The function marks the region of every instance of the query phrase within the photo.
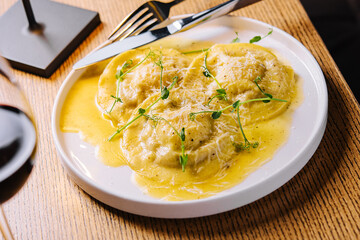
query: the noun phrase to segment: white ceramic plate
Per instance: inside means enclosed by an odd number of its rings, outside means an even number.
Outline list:
[[[328,101],[326,83],[322,72],[317,62],[307,49],[299,42],[291,36],[283,31],[267,24],[249,18],[225,16],[199,26],[191,30],[175,35],[176,39],[180,37],[197,40],[212,41],[218,43],[229,43],[235,36],[234,32],[238,32],[241,42],[248,42],[253,36],[266,34],[271,27],[274,31],[270,36],[262,40],[258,44],[272,49],[278,54],[287,60],[299,77],[303,79],[304,100],[301,106],[295,111],[289,140],[275,155],[273,159],[254,172],[242,182],[236,186],[206,199],[175,202],[170,202],[153,198],[142,193],[132,180],[132,171],[127,167],[120,167],[116,168],[105,166],[95,158],[95,148],[81,140],[78,134],[66,133],[61,132],[59,128],[59,122],[62,106],[69,90],[76,81],[83,71],[72,71],[62,85],[55,101],[52,118],[52,128],[56,146],[61,156],[63,165],[73,180],[85,191],[98,200],[115,208],[132,213],[147,216],[165,218],[186,218],[204,216],[231,210],[252,202],[272,192],[290,180],[308,161],[314,153],[322,138],[326,125]]]

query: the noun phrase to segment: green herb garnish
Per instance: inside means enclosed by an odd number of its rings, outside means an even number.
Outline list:
[[[147,112],[158,102],[161,100],[164,100],[168,98],[171,90],[177,82],[178,78],[178,76],[173,77],[173,81],[169,87],[165,87],[161,90],[161,94],[159,98],[158,98],[146,108],[139,108],[138,111],[138,115],[132,119],[122,127],[117,129],[108,139],[108,142],[112,140],[120,133],[137,120],[142,117],[146,117],[148,119],[152,120],[157,123],[158,121],[163,120],[168,124],[170,125],[170,126],[180,138],[181,142],[181,148],[182,152],[180,156],[179,155],[179,160],[182,167],[182,171],[184,172],[188,160],[188,156],[185,152],[185,144],[184,146],[185,138],[185,128],[182,128],[181,132],[179,133],[173,126],[169,121],[162,117],[158,116],[145,114]],[[162,66],[162,62],[158,62],[157,66]]]
[[[184,172],[185,171],[185,167],[188,161],[188,154],[185,154],[185,144],[184,146],[185,138],[185,128],[183,127],[180,134],[181,142],[181,147],[182,153],[179,157],[180,163],[182,167],[182,171]]]
[[[252,143],[250,143],[246,137],[245,133],[244,133],[242,125],[240,119],[239,108],[240,104],[238,104],[236,109],[237,115],[237,119],[242,135],[244,139],[244,143],[239,143],[241,144],[235,143],[233,143],[233,147],[234,146],[236,151],[239,152],[245,150],[250,150],[250,147],[255,148],[257,148],[259,144],[258,142]]]
[[[162,55],[160,55],[158,60],[153,62],[156,64],[159,68],[160,66],[160,90],[162,93],[163,87],[163,68],[164,70],[162,59]]]
[[[213,119],[217,119],[221,116],[222,112],[223,111],[214,111],[211,116]]]
[[[258,82],[262,80],[261,79],[260,77],[257,77],[254,81],[256,85],[263,95],[269,98],[268,100],[263,100],[264,103],[267,103],[271,101],[272,100],[283,102],[288,102],[285,100],[274,98],[273,97],[271,94],[267,93],[259,86]]]
[[[204,76],[206,77],[210,77],[215,81],[219,88],[219,89],[216,90],[219,94],[211,98],[207,105],[209,105],[211,101],[215,98],[224,99],[226,101],[228,101],[227,96],[225,89],[222,88],[219,82],[216,78],[210,71],[208,68],[207,63],[208,52],[206,52],[204,59],[204,65],[202,66],[204,70],[203,73]]]
[[[139,114],[143,114],[147,111],[145,109],[141,108],[139,108],[138,111]]]
[[[112,111],[114,107],[117,102],[121,102],[122,103],[120,96],[120,82],[122,82],[125,76],[130,72],[140,65],[151,55],[152,51],[150,50],[148,54],[146,55],[144,59],[143,59],[138,63],[137,64],[126,71],[124,70],[130,67],[133,63],[133,60],[127,60],[122,66],[116,73],[115,76],[117,80],[116,84],[117,86],[116,91],[116,95],[111,97],[115,98],[115,99],[109,111],[106,112],[108,113],[109,115]]]
[[[120,133],[130,125],[138,119],[143,116],[149,117],[147,116],[149,115],[145,115],[146,112],[158,102],[162,99],[164,100],[168,98],[170,92],[169,91],[173,88],[176,83],[178,79],[177,75],[176,77],[173,78],[173,81],[171,85],[166,89],[168,93],[165,95],[161,94],[161,96],[157,99],[145,109],[141,108],[138,109],[138,115],[132,119],[130,121],[120,128],[117,129],[108,139],[108,141],[110,141],[114,139],[114,137]],[[166,88],[165,86],[164,90]]]
[[[182,54],[187,54],[200,53],[205,52],[209,50],[209,48],[204,48],[206,49],[191,50],[193,51],[182,52]]]
[[[221,113],[230,108],[233,107],[234,109],[233,111],[235,111],[234,105],[235,106],[239,106],[246,103],[260,101],[269,100],[273,100],[278,101],[287,102],[286,100],[271,98],[267,97],[265,98],[261,98],[251,99],[241,102],[239,100],[228,106],[222,109],[216,110],[207,110],[203,111],[195,112],[190,113],[189,116],[191,120],[195,120],[196,115],[206,113],[212,113],[212,117],[215,116],[215,117],[218,116],[217,118],[212,118],[215,119],[216,119],[220,117],[222,115],[218,112],[222,112]]]
[[[236,36],[236,38],[235,38],[230,42],[232,43],[236,43],[240,42],[240,38],[238,36],[238,32],[235,32]]]
[[[233,108],[232,112],[236,111],[237,113],[237,120],[239,127],[244,139],[244,143],[233,143],[234,147],[235,147],[236,151],[249,150],[251,147],[254,148],[258,147],[259,143],[258,142],[252,143],[250,143],[246,137],[241,124],[240,118],[239,109],[241,105],[246,103],[260,101],[267,103],[271,101],[274,101],[287,102],[287,100],[280,99],[274,98],[271,94],[267,93],[258,85],[258,81],[262,81],[260,77],[257,77],[254,81],[256,85],[265,97],[263,98],[250,99],[242,102],[239,100],[235,101],[233,104],[229,105],[222,109],[216,110],[208,110],[196,112],[191,112],[189,115],[190,120],[195,120],[197,114],[211,113],[211,116],[213,120],[220,118],[220,117],[224,111],[228,109]]]
[[[115,102],[119,102],[123,103],[121,99],[122,98],[116,97],[113,95],[109,95],[116,100],[115,101]]]
[[[156,124],[161,120],[165,121],[174,131],[179,138],[180,138],[181,144],[181,155],[179,156],[179,160],[181,167],[182,165],[182,169],[183,173],[185,171],[185,167],[187,163],[188,159],[188,154],[185,154],[185,128],[183,127],[179,133],[171,123],[166,119],[160,116],[154,115],[146,115],[147,118],[156,122]]]
[[[116,79],[122,81],[123,79],[122,80],[124,73],[125,69],[129,67],[133,64],[133,60],[131,59],[128,60],[124,63],[120,69],[118,69],[115,75]]]
[[[258,42],[263,39],[272,34],[273,30],[274,29],[270,29],[270,30],[266,35],[262,37],[260,36],[256,36],[252,38],[249,42],[250,43]]]
[[[221,100],[222,99],[226,100],[226,101],[228,100],[226,96],[226,91],[223,89],[217,89],[216,92],[219,93],[219,94],[212,97],[207,104],[207,106],[209,106],[213,99],[217,98]]]

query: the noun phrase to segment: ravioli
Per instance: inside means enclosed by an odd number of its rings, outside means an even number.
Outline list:
[[[160,89],[160,78],[161,68],[153,62],[161,60],[163,67],[162,81],[164,86],[169,86],[172,82],[175,76],[180,84],[184,77],[190,61],[186,56],[174,49],[155,48],[143,49],[130,50],[119,55],[112,60],[107,66],[100,77],[97,98],[97,103],[103,112],[112,112],[108,115],[115,124],[125,124],[133,110],[149,96]],[[121,82],[116,80],[116,73],[127,63],[130,65],[122,71],[125,72],[135,66],[136,67],[124,76]],[[118,88],[118,95],[123,103],[118,102],[114,104],[115,99],[111,96],[115,96]],[[146,58],[144,62],[137,66],[140,62]],[[146,56],[151,52],[147,58]]]
[[[205,106],[206,100],[205,94],[192,90],[179,89],[171,92],[169,98],[158,102],[151,110],[148,117],[142,117],[127,128],[124,132],[121,142],[122,150],[131,168],[144,176],[151,178],[159,178],[162,182],[167,174],[157,175],[153,173],[159,168],[163,171],[176,169],[180,173],[180,177],[188,176],[181,171],[181,166],[179,163],[179,157],[181,153],[181,140],[173,128],[180,132],[182,128],[185,128],[185,150],[188,154],[187,171],[189,173],[198,180],[205,177],[202,173],[202,169],[208,165],[212,165],[212,175],[225,167],[236,153],[232,143],[238,139],[239,134],[239,130],[236,122],[230,114],[226,114],[216,121],[208,114],[199,115],[194,121],[189,118],[190,112],[209,110],[209,108]],[[139,107],[145,109],[161,95],[154,94],[143,102]],[[134,111],[131,120],[138,115],[138,111]],[[169,178],[175,178],[170,173]],[[208,170],[206,176],[210,173]]]
[[[295,84],[294,73],[292,68],[281,63],[274,54],[267,49],[258,45],[245,43],[235,43],[231,44],[217,44],[210,48],[208,52],[203,53],[194,59],[184,80],[184,87],[188,88],[197,89],[205,94],[209,102],[212,97],[217,95],[216,89],[220,89],[214,78],[204,76],[204,61],[207,56],[207,67],[212,75],[217,79],[220,85],[227,92],[228,101],[216,98],[209,104],[219,108],[230,104],[238,100],[243,101],[265,97],[258,88],[255,83],[255,79],[259,78],[258,83],[262,90],[277,98],[282,99],[287,101],[287,103],[276,101],[272,101],[264,105],[262,101],[247,103],[240,106],[241,114],[244,119],[244,124],[255,123],[255,122],[268,119],[278,115],[286,109],[295,93],[294,90]]]

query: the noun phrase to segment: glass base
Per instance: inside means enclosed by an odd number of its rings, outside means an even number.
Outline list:
[[[14,238],[7,220],[3,209],[1,204],[0,207],[0,230],[5,240],[13,240]]]

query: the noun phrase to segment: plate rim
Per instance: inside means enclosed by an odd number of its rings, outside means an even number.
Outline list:
[[[94,197],[98,200],[114,208],[139,215],[166,218],[188,218],[206,216],[232,210],[248,204],[257,200],[269,194],[282,186],[296,175],[306,164],[312,157],[321,141],[326,127],[328,107],[328,93],[325,78],[321,69],[315,58],[303,44],[295,38],[283,30],[264,22],[246,17],[226,15],[220,18],[236,18],[242,20],[251,22],[269,27],[293,41],[302,48],[302,51],[310,58],[317,70],[316,72],[311,72],[312,75],[316,74],[318,78],[316,82],[323,92],[318,105],[322,106],[321,110],[318,114],[320,117],[311,135],[311,141],[308,141],[304,149],[310,149],[307,151],[302,151],[281,169],[273,174],[268,178],[241,190],[242,194],[250,191],[254,188],[266,188],[259,194],[248,193],[253,196],[250,200],[240,204],[232,204],[232,206],[212,209],[206,213],[195,214],[187,210],[186,207],[203,204],[210,206],[219,201],[229,201],[232,196],[234,199],[239,192],[231,193],[225,193],[220,196],[216,195],[207,198],[195,200],[175,201],[163,201],[158,199],[141,201],[135,198],[117,195],[97,185],[96,182],[85,175],[76,167],[68,157],[61,145],[57,131],[59,130],[59,119],[56,118],[57,113],[62,110],[58,107],[62,93],[77,73],[79,77],[84,70],[76,70],[72,69],[65,79],[58,91],[53,107],[51,118],[52,133],[56,148],[60,155],[61,162],[74,182],[84,190],[88,194]],[[152,207],[165,207],[170,208],[175,206],[187,211],[180,215],[166,214],[160,214],[156,212],[144,213],[136,211],[132,211],[113,203],[109,198],[114,197],[124,202],[124,206],[135,203],[149,205]],[[281,181],[275,181],[279,174],[282,176]],[[105,194],[103,197],[99,195]]]

